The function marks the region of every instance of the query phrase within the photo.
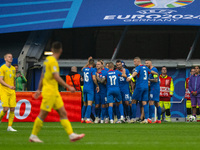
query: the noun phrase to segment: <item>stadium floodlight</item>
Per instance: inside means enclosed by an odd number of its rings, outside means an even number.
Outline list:
[[[54,54],[50,51],[46,51],[45,50],[44,55],[51,55]]]

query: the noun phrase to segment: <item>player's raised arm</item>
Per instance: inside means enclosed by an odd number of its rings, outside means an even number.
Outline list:
[[[89,63],[90,60],[93,59],[91,55],[88,59],[88,61],[86,65],[81,69],[82,72],[84,68],[88,67]]]

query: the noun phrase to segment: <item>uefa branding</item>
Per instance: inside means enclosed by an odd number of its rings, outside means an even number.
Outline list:
[[[190,4],[194,2],[194,0],[135,0],[135,5],[139,7],[146,8],[172,8],[185,6]]]
[[[135,14],[131,14],[123,15],[119,14],[111,15],[106,15],[104,18],[104,20],[108,20],[112,21],[117,20],[121,20],[125,22],[175,22],[181,20],[187,20],[196,19],[200,19],[200,15],[184,14],[180,14],[176,8],[180,8],[185,9],[188,5],[192,5],[195,0],[135,0],[134,2],[135,6],[142,8],[145,8],[142,10],[136,11]]]

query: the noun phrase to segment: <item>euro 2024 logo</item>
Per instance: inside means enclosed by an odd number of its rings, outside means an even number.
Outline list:
[[[173,8],[185,6],[190,4],[194,2],[194,0],[135,0],[135,5],[139,7],[146,8]]]

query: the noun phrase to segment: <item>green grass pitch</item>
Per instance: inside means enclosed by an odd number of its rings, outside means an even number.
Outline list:
[[[84,133],[86,134],[85,138],[81,140],[74,143],[69,142],[69,139],[67,135],[64,131],[60,123],[49,123],[45,122],[43,128],[39,134],[39,138],[45,142],[43,143],[30,143],[28,140],[32,129],[33,123],[14,123],[13,127],[19,131],[17,132],[7,132],[7,123],[0,123],[0,150],[56,150],[68,150],[72,149],[77,150],[100,150],[107,149],[109,150],[124,149],[122,150],[135,149],[135,150],[142,149],[148,150],[153,149],[168,149],[170,150],[199,149],[200,137],[200,123],[195,122],[193,123],[173,123],[151,124],[138,124],[140,123],[132,124],[90,124],[72,123],[73,128],[76,133]]]

